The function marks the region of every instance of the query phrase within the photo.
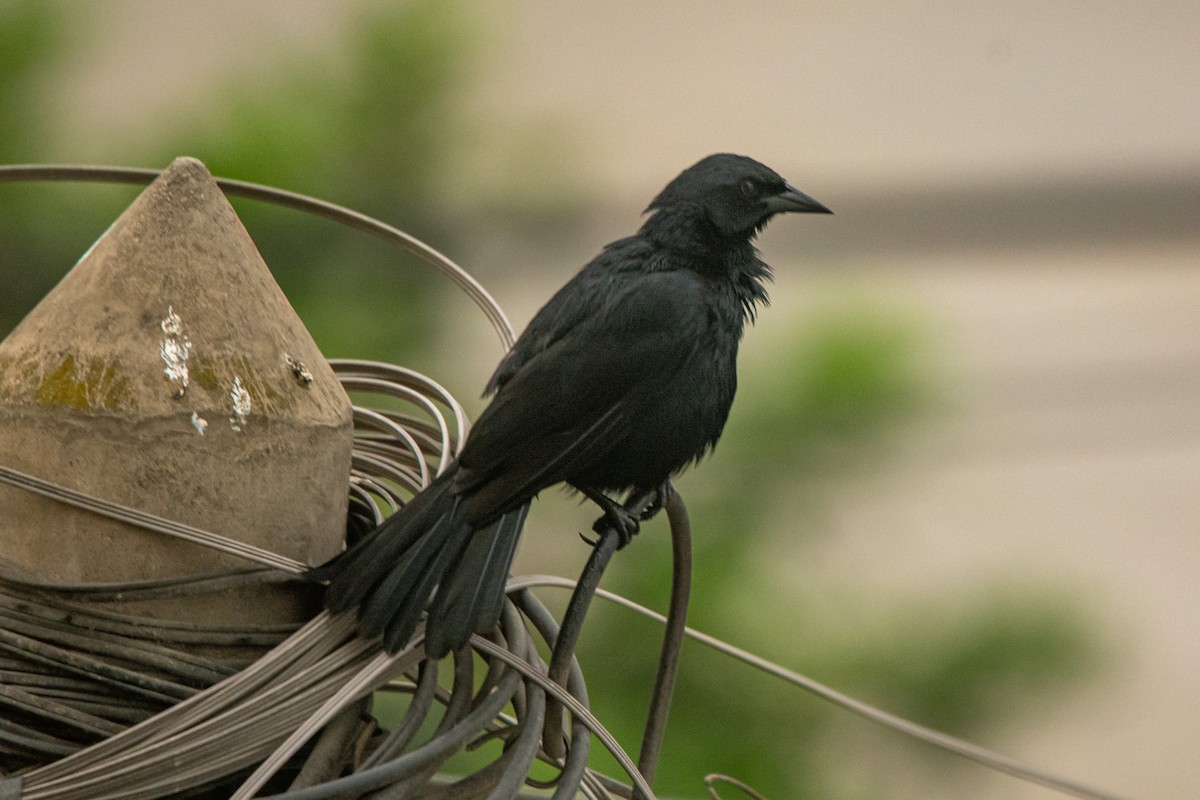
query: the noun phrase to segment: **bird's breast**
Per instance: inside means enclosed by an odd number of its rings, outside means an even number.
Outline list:
[[[728,317],[716,310],[692,317],[692,324],[686,332],[692,344],[679,360],[663,371],[653,389],[632,400],[631,423],[618,441],[612,442],[607,454],[577,477],[578,482],[614,491],[635,487],[655,487],[703,455],[714,446],[722,431],[736,392],[736,361],[740,327],[730,325]]]

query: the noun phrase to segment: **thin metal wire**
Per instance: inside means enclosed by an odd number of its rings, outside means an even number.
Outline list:
[[[564,686],[588,609],[609,561],[619,546],[621,535],[611,522],[607,522],[597,531],[598,539],[568,604],[552,655],[549,668],[550,679]],[[548,756],[554,759],[562,758],[564,751],[562,735],[562,709],[553,701],[548,709],[543,737],[543,746]],[[657,491],[633,495],[625,502],[625,510],[635,519],[640,519],[655,498]]]
[[[0,670],[10,675],[37,675],[10,669],[13,664],[66,665],[78,675],[121,687],[124,717],[116,722],[116,707],[70,678],[10,680],[4,688],[9,702],[32,712],[47,711],[105,738],[87,748],[0,717],[0,746],[59,759],[26,771],[18,779],[0,779],[0,793],[31,800],[147,800],[218,783],[237,771],[258,765],[234,796],[248,799],[314,735],[364,696],[421,663],[420,638],[396,657],[379,655],[377,644],[356,637],[353,617],[323,612],[249,666],[231,673],[227,667],[143,641],[277,641],[282,631],[217,629],[171,622],[143,621],[65,601],[66,596],[136,595],[221,588],[230,580],[265,579],[261,571],[124,585],[81,587],[70,593],[0,575],[0,588],[17,586],[40,599],[25,604],[0,630]],[[649,781],[588,709],[586,688],[573,649],[593,593],[660,620],[662,616],[594,586],[615,545],[615,534],[605,532],[582,582],[536,575],[511,581],[497,642],[474,636],[471,647],[487,659],[488,669],[476,694],[472,651],[455,654],[456,685],[449,694],[439,693],[433,665],[426,662],[399,735],[387,741],[351,775],[277,795],[278,800],[313,800],[388,786],[387,794],[411,794],[424,784],[433,797],[468,791],[506,800],[517,796],[535,757],[561,769],[553,800],[565,800],[579,792],[597,800],[634,794],[654,800]],[[330,363],[348,390],[401,400],[420,411],[418,418],[359,404],[355,411],[354,469],[349,493],[358,510],[377,522],[452,463],[470,430],[464,410],[442,386],[417,372],[379,362],[340,360]],[[687,627],[685,634],[853,712],[1000,771],[1082,798],[1117,800],[1113,796],[1023,766],[971,744],[910,723]],[[469,275],[443,255],[401,231],[353,211],[311,197],[239,181],[215,179],[228,194],[266,201],[332,219],[399,245],[449,276],[483,311],[507,348],[514,340],[511,326],[491,296]],[[94,497],[0,466],[0,480],[81,508],[295,574],[308,566],[218,535]],[[0,165],[0,180],[68,180],[149,184],[160,171],[111,167]],[[506,750],[486,767],[454,784],[438,784],[433,775],[446,758],[482,733],[505,738]],[[588,735],[596,735],[633,779],[633,788],[586,768]],[[567,586],[576,590],[560,630],[527,588],[539,585]],[[653,774],[667,703],[660,697],[650,712],[641,760],[647,774]],[[88,655],[70,652],[84,643],[53,616],[64,611],[69,619],[102,621]],[[680,644],[670,635],[665,641],[657,694],[669,695]],[[445,710],[432,739],[412,750],[406,749],[436,701]],[[130,690],[173,705],[139,722],[142,706],[130,706]],[[29,620],[44,620],[47,632],[58,628],[61,646],[33,639]],[[543,662],[524,622],[528,621],[553,651],[550,665]],[[103,662],[98,656],[131,660],[156,671],[153,676]],[[565,740],[560,708],[572,713]],[[674,532],[680,511],[667,504]]]
[[[354,700],[408,666],[376,655],[378,645],[352,637],[353,621],[322,614],[249,668],[225,678],[219,673],[205,676],[217,684],[124,731],[100,719],[87,725],[108,738],[82,751],[40,735],[32,747],[48,755],[67,757],[27,772],[22,779],[24,800],[68,800],[119,797],[135,800],[209,784],[245,765],[260,764],[241,791],[247,797],[289,759],[291,751]],[[378,521],[445,469],[457,454],[470,428],[463,407],[440,384],[411,370],[378,362],[344,360],[331,363],[344,387],[358,396],[397,399],[417,410],[417,417],[359,404],[354,411],[355,439],[351,496],[356,512]],[[391,227],[325,202],[237,181],[217,181],[227,193],[266,200],[326,216],[404,246],[451,277],[482,308],[507,347],[513,340],[512,329],[500,309],[472,278],[439,253]],[[81,493],[2,467],[0,480],[81,508],[296,574],[308,566],[196,528]],[[39,166],[0,168],[0,180],[104,180],[146,184],[158,171]],[[471,698],[469,672],[462,691],[452,695],[440,728],[459,737],[475,737],[477,723],[495,718],[496,707],[474,721],[481,708]],[[396,758],[379,765],[410,781],[463,744],[441,736],[415,752],[436,753],[415,773],[397,772]],[[496,777],[507,786],[535,753],[527,733],[520,748],[504,754]],[[517,617],[510,614],[508,637],[523,658],[536,657],[537,651]],[[48,707],[83,724],[93,717],[44,696],[19,701],[30,707]],[[15,623],[5,633],[11,643],[62,658],[65,652],[34,642],[26,645]],[[88,662],[87,668],[136,682],[136,672],[113,672],[106,664]],[[157,580],[140,592],[177,591],[183,585]],[[25,735],[16,726],[0,725],[6,741],[19,743]],[[505,679],[488,675],[490,685],[520,684],[520,675]],[[93,586],[93,590],[118,594],[129,585]],[[536,711],[535,691],[517,705]],[[185,583],[190,588],[218,585],[211,579]],[[500,692],[488,704],[516,701]],[[188,752],[188,767],[179,769],[178,753]],[[40,691],[62,697],[63,690],[41,686]]]
[[[612,754],[648,800],[656,800],[653,791],[638,770],[633,760],[600,722],[591,714],[590,710],[582,705],[557,682],[536,672],[531,672],[527,675],[586,724],[588,728]],[[517,656],[489,641],[477,637],[472,641],[473,645],[487,654],[504,661],[514,667],[523,666]]]
[[[204,785],[243,766],[260,765],[236,796],[249,797],[289,759],[298,747],[357,697],[376,689],[396,670],[403,672],[409,665],[382,667],[373,644],[347,638],[354,624],[322,616],[250,668],[146,721],[72,756],[28,772],[24,785],[25,800],[68,800],[116,797],[148,799],[187,786]],[[358,474],[355,497],[375,516],[382,516],[377,503],[399,503],[430,477],[430,463],[445,464],[464,437],[465,415],[444,391],[432,390],[439,404],[450,410],[445,415],[428,402],[416,402],[431,422],[420,435],[400,435],[396,417],[367,409],[356,415],[355,463]],[[543,690],[533,681],[519,694],[505,699],[519,709],[518,718],[482,730],[521,730],[501,757],[471,780],[506,798],[518,792],[537,753],[544,714]],[[441,735],[455,729],[480,701],[470,699],[473,682],[469,669],[456,684],[435,740],[438,758],[396,763],[412,754],[398,753],[367,770],[383,769],[368,780],[387,778],[396,788],[428,782],[449,750]],[[425,386],[415,374],[359,364],[347,368],[351,385],[412,402],[409,386]],[[49,495],[122,519],[179,534],[180,526],[94,498],[34,482]],[[525,663],[542,663],[513,606],[508,603],[507,646]],[[242,555],[246,549],[210,532],[188,531],[187,538]],[[571,761],[582,766],[586,750],[586,727],[572,728]],[[164,764],[184,749],[190,756],[188,769],[164,769]],[[338,789],[325,784],[303,789],[299,796],[322,796]],[[587,698],[576,664],[567,686]],[[142,593],[169,590],[169,581],[147,581]],[[406,388],[385,385],[380,375],[402,375]],[[93,586],[92,591],[120,593],[122,585]],[[457,661],[458,667],[470,667],[470,655]],[[332,637],[313,634],[327,628],[337,632]],[[15,475],[17,485],[30,485],[21,475]],[[531,667],[544,676],[548,666]],[[577,767],[571,775],[586,779]],[[493,676],[484,684],[499,685]]]
[[[224,178],[213,178],[226,194],[261,201],[310,213],[367,233],[399,246],[446,275],[470,297],[481,310],[495,329],[506,351],[515,341],[514,331],[502,309],[476,279],[440,252],[401,230],[349,208],[301,194],[254,183]],[[146,185],[158,178],[162,171],[154,169],[88,165],[0,165],[0,181],[73,181]]]
[[[996,771],[1085,800],[1124,800],[1119,796],[1021,764],[1012,759],[979,746],[912,722],[853,698],[821,683],[688,626],[685,633],[688,637],[722,653],[794,685],[832,704],[870,720]],[[531,575],[512,579],[508,585],[508,592],[537,587],[555,587],[573,590],[577,588],[577,581],[557,576]],[[665,616],[624,597],[600,588],[595,595],[660,622],[667,623]]]
[[[248,800],[313,736],[354,701],[367,694],[377,685],[388,682],[392,675],[403,673],[421,660],[418,649],[423,642],[423,637],[392,656],[381,651],[333,694],[261,763],[251,775],[232,796],[229,800]]]
[[[668,482],[661,490],[667,496],[659,498],[668,517],[672,543],[672,580],[669,606],[661,651],[638,760],[638,767],[648,783],[653,784],[658,765],[675,687],[686,629],[687,610],[690,598],[692,566],[691,528],[686,506],[680,496]],[[635,800],[645,800],[640,793],[635,793]]]
[[[909,722],[869,706],[804,677],[688,628],[688,635],[748,663],[799,685],[829,701],[868,718],[995,769],[1075,796],[1100,800],[1116,800],[1113,796],[1022,765],[985,749]],[[84,507],[93,507],[92,498],[65,490],[63,500]],[[592,573],[597,580],[606,560],[605,555],[609,548],[601,546],[594,555]],[[658,618],[656,614],[599,589],[599,595]],[[566,617],[567,621],[578,623],[586,612],[585,594],[576,594],[584,604]],[[60,488],[32,478],[32,486],[42,489],[44,493],[54,496]],[[576,582],[553,578],[539,578],[544,586],[548,584],[577,587]],[[93,509],[104,514],[111,505],[98,500]],[[510,590],[533,584],[527,579],[510,584]],[[570,653],[574,649],[562,647],[561,638],[555,652]],[[0,478],[6,478],[13,471],[0,467]],[[118,508],[122,519],[132,509]],[[555,732],[547,741],[562,741]],[[571,640],[578,637],[578,628],[569,634]],[[141,518],[141,513],[128,514],[130,519]],[[24,485],[23,480],[16,480],[14,485]],[[440,443],[444,445],[449,440],[443,436]],[[410,441],[404,441],[403,446],[408,448]],[[611,547],[615,550],[615,538]],[[214,536],[201,531],[206,536]],[[223,537],[215,537],[223,542]]]
[[[369,431],[382,431],[388,438],[368,438],[367,449],[373,452],[384,450],[390,457],[380,458],[358,447],[354,455],[355,465],[374,467],[374,472],[409,488],[414,488],[403,468],[392,466],[412,456],[420,470],[416,485],[423,486],[429,481],[428,459],[435,458],[442,470],[465,437],[466,419],[464,410],[443,387],[413,371],[367,361],[333,361],[334,370],[347,389],[371,392],[410,401],[427,413],[439,434],[433,452],[424,452],[413,436],[402,426],[379,412],[364,408],[360,409],[356,419],[356,433],[365,435]],[[0,465],[0,482],[19,487],[76,507],[297,575],[307,572],[308,565],[264,549],[128,506],[91,495]],[[413,387],[425,388],[452,412],[455,428],[451,430],[445,416],[435,403]]]
[[[386,517],[397,510],[403,503],[402,499],[383,483],[360,471],[356,470],[351,473],[349,490],[352,498],[358,500],[363,508],[368,508],[371,512],[371,528],[375,527],[382,523]],[[387,515],[373,499],[372,495],[379,497],[387,505]]]
[[[25,800],[118,797],[155,797],[146,787],[157,783],[182,751],[194,756],[200,747],[216,748],[209,760],[200,762],[216,774],[254,761],[254,748],[268,733],[254,727],[254,722],[270,718],[292,720],[297,714],[287,706],[307,696],[296,689],[306,682],[319,687],[330,674],[338,675],[338,648],[353,634],[353,623],[321,614],[248,670],[242,671],[204,692],[174,706],[142,724],[122,732],[74,755],[25,774]]]
[[[589,731],[583,719],[573,716],[569,730],[570,744],[562,761],[560,773],[555,780],[556,787],[553,800],[567,800],[574,796],[583,781],[587,780],[587,767],[590,744]],[[552,649],[557,646],[559,628],[556,620],[529,590],[519,590],[509,595],[528,621]],[[576,658],[572,657],[566,688],[585,707],[589,707],[589,699],[582,671]],[[547,753],[546,761],[552,760]]]
[[[351,377],[376,378],[386,382],[414,389],[420,394],[439,403],[449,409],[454,419],[454,429],[458,436],[452,436],[456,443],[454,452],[456,456],[469,431],[469,422],[465,410],[455,397],[441,385],[427,376],[413,370],[396,365],[383,362],[355,359],[334,359],[329,362],[339,376]]]
[[[711,773],[705,776],[704,781],[708,789],[709,795],[712,800],[723,800],[714,785],[719,782],[724,783],[728,783],[746,794],[753,800],[768,800],[763,796],[747,784],[737,779],[730,776],[716,773]]]
[[[420,447],[413,436],[402,426],[387,416],[371,409],[358,406],[353,406],[353,419],[356,427],[375,428],[384,433],[393,436],[407,447],[412,456],[412,461],[418,468],[419,474],[415,476],[418,480],[417,485],[424,486],[431,482],[427,464],[422,456]],[[369,440],[365,449],[360,443],[360,450],[373,449],[372,444]],[[378,461],[374,466],[382,466],[387,462]],[[407,463],[408,458],[401,459]]]
[[[73,506],[136,526],[168,535],[294,574],[301,574],[309,569],[307,565],[281,555],[189,525],[171,520],[148,512],[91,495],[0,465],[0,481]]]
[[[436,428],[442,435],[436,451],[444,456],[452,452],[451,435],[445,419],[441,412],[432,401],[412,388],[379,378],[350,375],[339,373],[338,377],[344,389],[348,392],[368,390],[375,391],[408,401],[419,407],[433,418]],[[404,441],[412,441],[411,435],[405,435]]]

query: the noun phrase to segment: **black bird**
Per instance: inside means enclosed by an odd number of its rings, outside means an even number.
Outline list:
[[[745,324],[768,299],[764,284],[772,274],[750,242],[774,214],[791,212],[830,213],[826,207],[794,188],[771,169],[745,156],[717,153],[682,172],[649,204],[649,216],[636,235],[611,243],[542,307],[501,363],[484,391],[494,398],[477,421],[459,458],[408,504],[344,553],[309,574],[329,583],[324,603],[334,613],[358,606],[360,633],[383,638],[383,648],[392,653],[407,643],[427,610],[425,650],[436,659],[464,645],[473,633],[493,630],[501,610],[509,569],[531,499],[543,489],[564,482],[600,502],[627,540],[637,527],[605,493],[653,491],[716,445],[736,390],[736,355]]]

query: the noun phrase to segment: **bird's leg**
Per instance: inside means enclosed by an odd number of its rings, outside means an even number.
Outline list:
[[[639,516],[635,514],[628,508],[613,500],[603,493],[589,487],[575,486],[578,490],[604,510],[604,515],[593,524],[593,531],[600,535],[606,527],[610,527],[617,533],[619,540],[618,549],[622,548],[627,545],[638,532],[640,528]],[[598,541],[588,542],[595,546]]]
[[[625,507],[632,510],[642,506],[639,516],[640,521],[649,520],[658,514],[666,505],[674,491],[672,483],[668,480],[649,490],[634,490],[626,500]]]

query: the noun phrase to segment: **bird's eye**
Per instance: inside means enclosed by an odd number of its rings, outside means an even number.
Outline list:
[[[747,178],[742,180],[739,185],[739,188],[743,196],[750,198],[756,196],[758,192],[758,184],[752,179]]]

